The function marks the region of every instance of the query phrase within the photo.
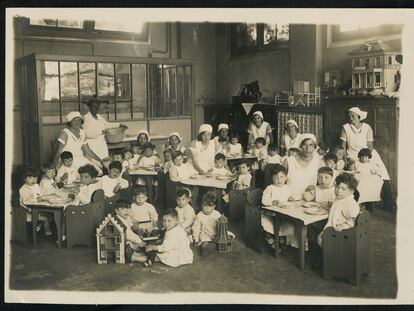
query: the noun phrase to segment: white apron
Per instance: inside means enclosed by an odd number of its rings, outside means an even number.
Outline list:
[[[88,164],[93,164],[83,155],[82,147],[85,142],[85,133],[83,129],[80,129],[80,138],[76,137],[67,127],[62,130],[67,134],[67,138],[66,145],[63,140],[59,139],[57,140],[64,145],[62,152],[67,151],[71,152],[73,156],[73,167],[77,169],[81,166]],[[58,167],[60,167],[61,163],[60,158],[59,160]]]
[[[301,139],[301,134],[297,132],[297,136],[293,139],[287,134],[286,133],[283,137],[283,146],[286,150],[287,151],[291,148],[299,148],[300,143]]]
[[[317,173],[322,163],[320,157],[313,156],[313,158],[306,168],[302,167],[298,162],[295,157],[289,157],[287,161],[288,163],[288,175],[287,184],[291,191],[291,196],[295,198],[295,200],[300,200],[307,186],[312,185],[316,185],[317,181]]]
[[[258,137],[262,137],[266,139],[266,144],[269,144],[270,142],[270,138],[266,130],[267,130],[268,125],[270,127],[269,123],[264,121],[263,120],[262,124],[259,129],[254,123],[252,123],[250,124],[249,131],[253,136],[253,144]]]
[[[202,143],[202,142],[196,140],[195,143],[195,147],[193,150],[196,154],[199,166],[202,170],[207,171],[213,168],[214,168],[215,147],[215,143],[214,140],[210,140],[208,145],[206,149]]]

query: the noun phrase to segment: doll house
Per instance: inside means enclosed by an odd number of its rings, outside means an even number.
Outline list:
[[[126,227],[115,215],[108,214],[104,220],[101,223],[96,230],[97,248],[97,258],[98,264],[117,263],[125,264]]]
[[[390,94],[398,90],[400,64],[396,58],[401,52],[380,41],[374,41],[376,42],[366,43],[347,54],[352,56],[352,84],[351,93],[357,93],[362,94],[369,92],[374,95]]]

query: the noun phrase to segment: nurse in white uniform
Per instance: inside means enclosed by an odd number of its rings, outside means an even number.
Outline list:
[[[214,158],[217,150],[217,146],[211,138],[212,132],[212,126],[208,124],[202,124],[199,129],[199,133],[197,137],[191,144],[190,151],[191,151],[192,163],[195,169],[201,174],[206,174],[212,171],[214,167]]]
[[[301,135],[298,131],[299,129],[298,125],[296,121],[292,119],[291,119],[287,121],[286,126],[286,132],[283,137],[281,142],[281,146],[284,150],[286,155],[290,148],[298,148],[298,150],[300,146],[299,146],[301,139]]]
[[[253,113],[252,117],[252,121],[249,125],[248,130],[249,137],[248,135],[248,146],[249,146],[253,145],[255,141],[258,137],[262,137],[266,139],[266,144],[272,143],[273,141],[273,136],[271,127],[269,123],[264,121],[262,112],[261,111],[257,111]]]

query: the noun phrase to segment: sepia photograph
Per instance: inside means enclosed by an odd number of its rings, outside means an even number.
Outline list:
[[[260,9],[10,8],[6,10],[6,74],[5,267],[5,302],[122,304],[159,303],[354,304],[413,303],[412,266],[412,188],[410,176],[414,171],[413,159],[409,158],[411,141],[413,67],[413,11],[367,10]]]

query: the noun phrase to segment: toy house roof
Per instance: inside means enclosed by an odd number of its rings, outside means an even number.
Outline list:
[[[118,217],[111,214],[108,214],[105,218],[97,228],[96,230],[96,234],[99,234],[105,227],[110,221],[111,223],[111,224],[115,226],[116,229],[120,232],[125,232],[127,228],[123,222],[118,219]]]
[[[399,53],[399,51],[385,43],[381,41],[376,41],[367,43],[361,45],[357,48],[348,53],[348,55],[367,54],[375,53],[380,52]]]

